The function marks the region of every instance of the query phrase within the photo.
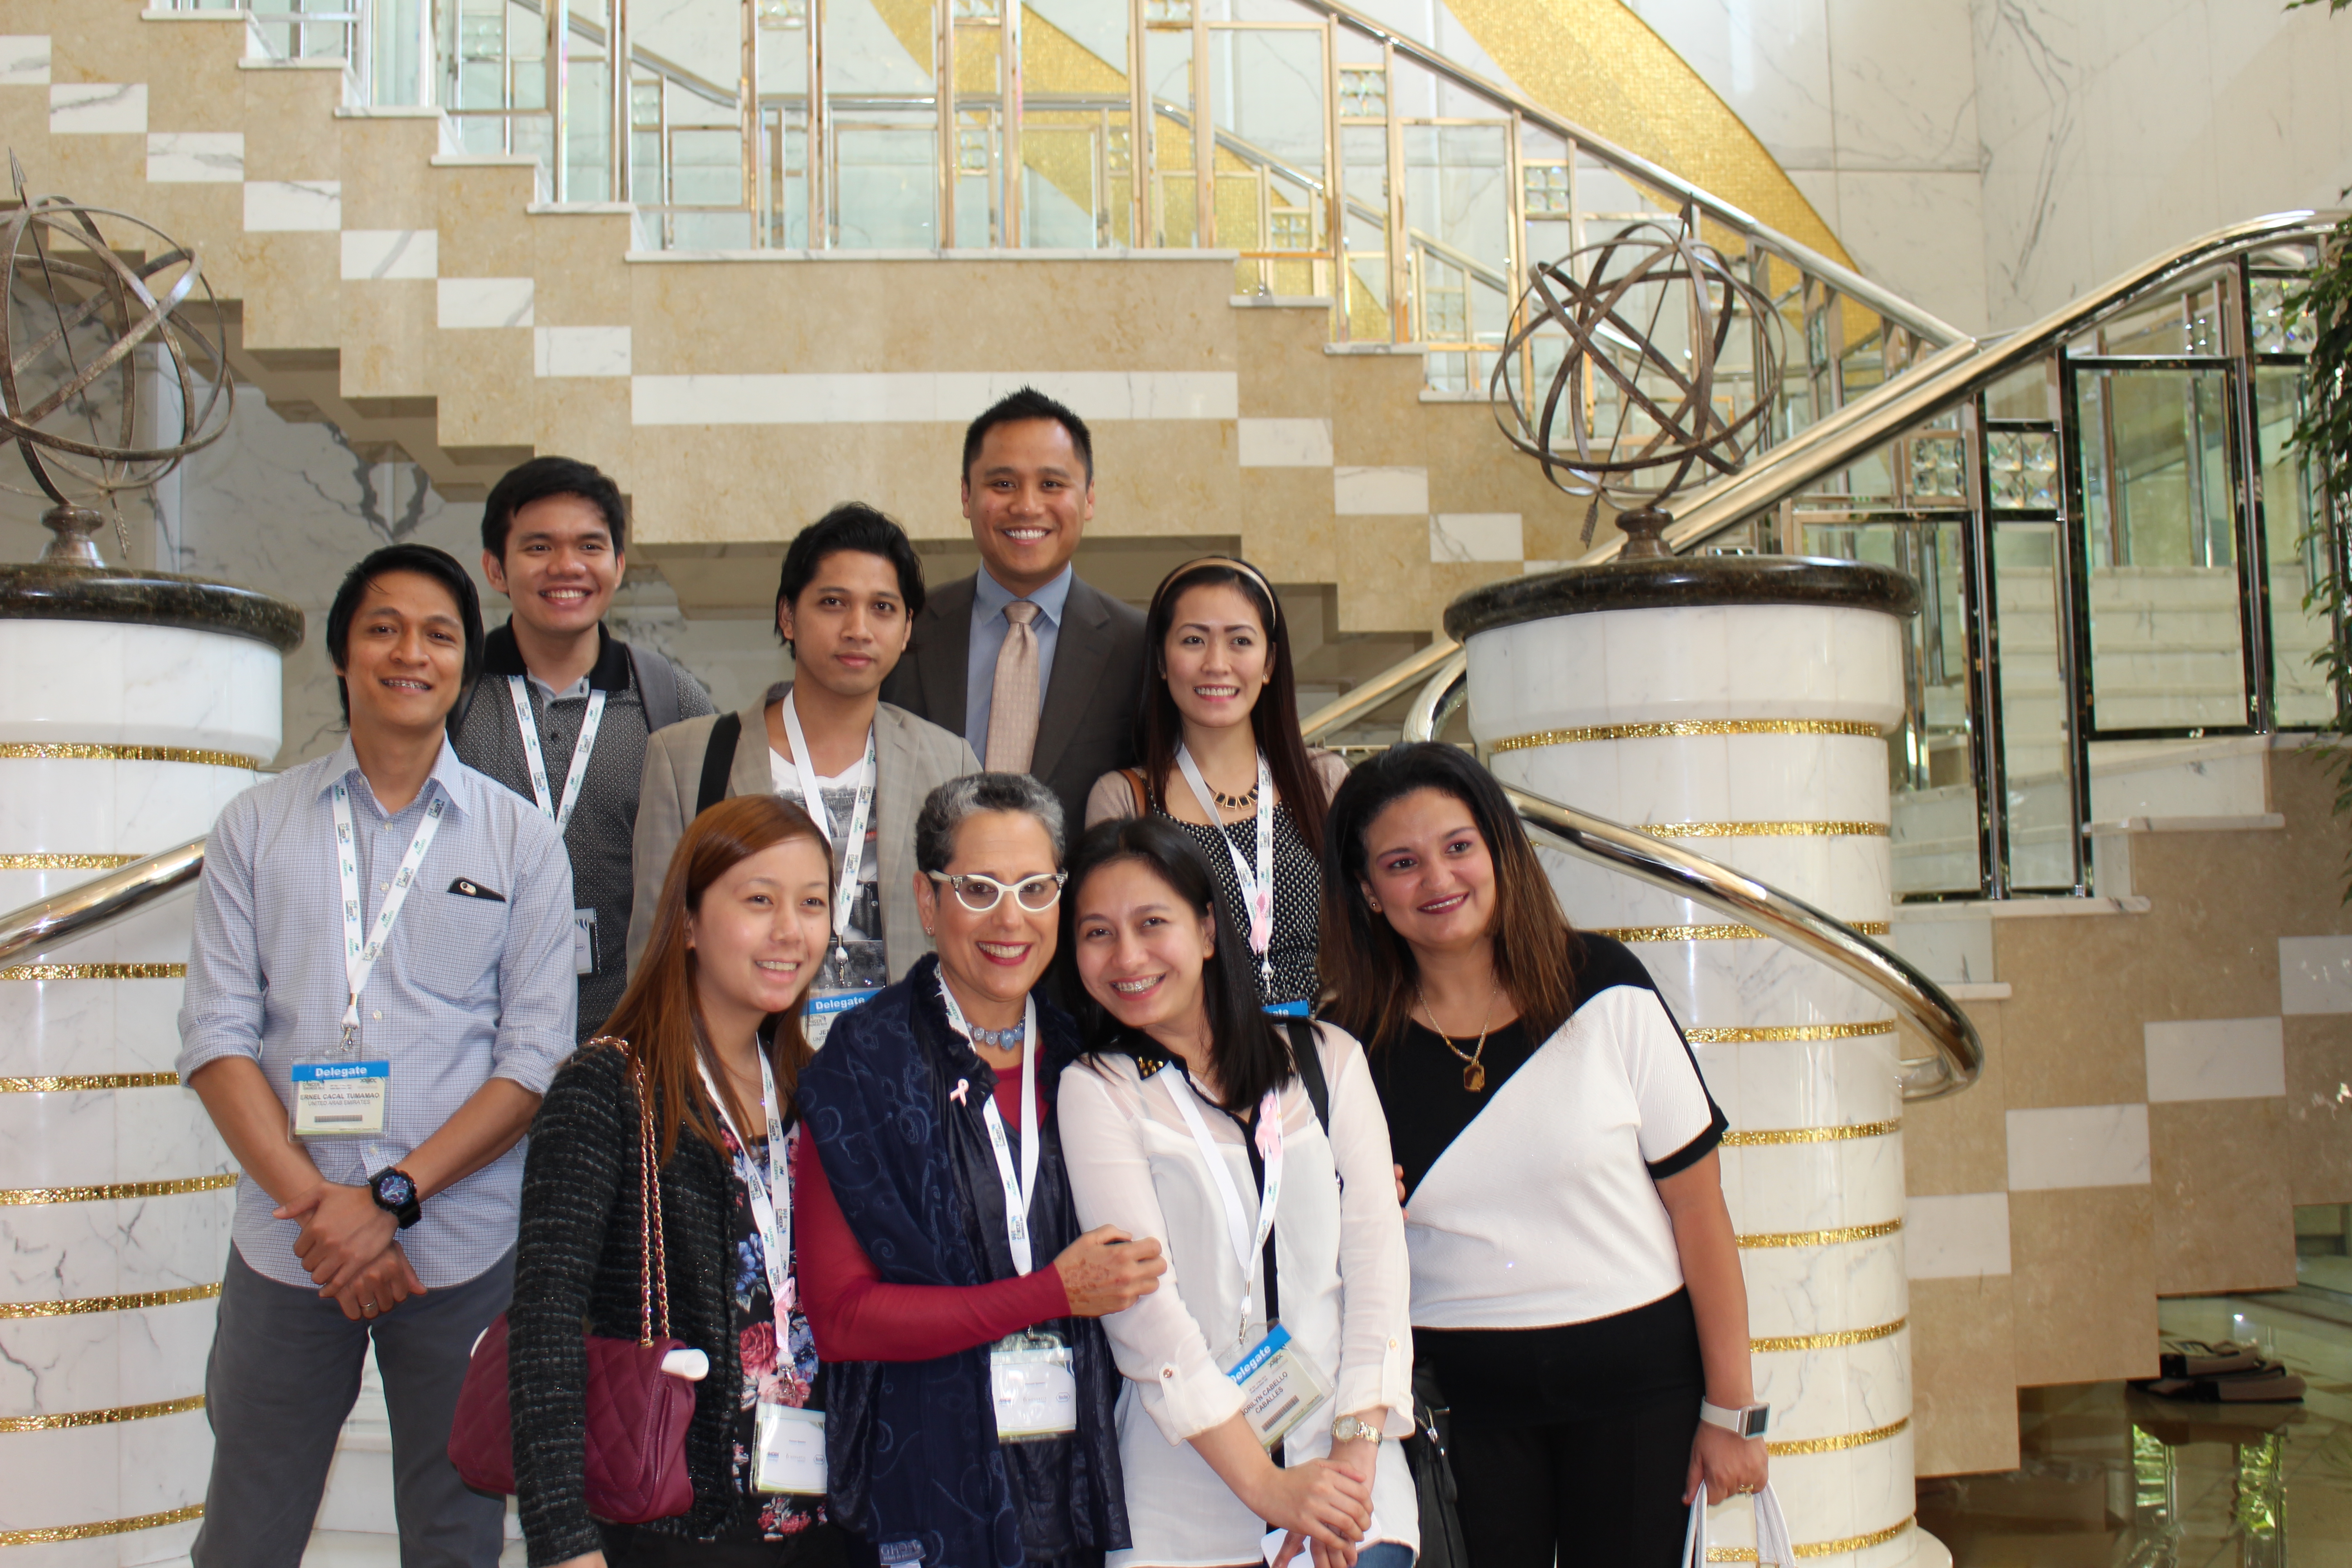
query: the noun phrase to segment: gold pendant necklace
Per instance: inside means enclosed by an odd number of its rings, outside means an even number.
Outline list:
[[[1416,997],[1433,1030],[1458,1059],[1464,1062],[1463,1083],[1465,1090],[1474,1093],[1482,1092],[1486,1085],[1486,1073],[1481,1058],[1490,1031],[1492,1005],[1499,991],[1499,979],[1490,990],[1489,1000],[1482,1018],[1482,1026],[1475,1047],[1465,1054],[1443,1029],[1416,984]]]

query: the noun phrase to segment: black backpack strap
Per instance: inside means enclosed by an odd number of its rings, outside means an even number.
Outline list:
[[[696,816],[728,797],[729,782],[743,727],[740,713],[730,711],[718,717],[711,731],[704,755],[697,797]]]
[[[1327,1138],[1330,1130],[1329,1091],[1315,1037],[1313,1021],[1308,1018],[1293,1016],[1285,1020],[1290,1039],[1295,1068]]]
[[[676,675],[671,662],[659,652],[633,644],[626,644],[649,734],[678,721],[681,715]]]

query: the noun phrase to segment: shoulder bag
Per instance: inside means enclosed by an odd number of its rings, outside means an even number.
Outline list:
[[[639,1107],[641,1335],[635,1340],[585,1334],[584,1490],[588,1511],[607,1523],[635,1524],[685,1514],[694,1501],[685,1445],[697,1395],[692,1382],[664,1371],[664,1358],[685,1345],[670,1336],[660,1192],[650,1094],[642,1065],[631,1062]],[[502,1313],[479,1338],[471,1354],[453,1422],[448,1455],[462,1481],[478,1492],[515,1493],[507,1319]],[[591,1043],[626,1049],[624,1042],[602,1036]]]
[[[1458,1497],[1450,1458],[1450,1412],[1430,1370],[1416,1364],[1412,1387],[1412,1432],[1400,1442],[1415,1486],[1422,1541],[1415,1568],[1467,1568],[1468,1555],[1459,1517]],[[1327,1138],[1329,1133],[1329,1092],[1310,1020],[1292,1017],[1286,1021],[1294,1066]]]
[[[1760,1568],[1769,1563],[1784,1568],[1797,1568],[1797,1554],[1791,1543],[1786,1520],[1769,1482],[1751,1495],[1755,1525],[1756,1544],[1752,1556]],[[1706,1568],[1711,1558],[1708,1542],[1707,1493],[1703,1482],[1693,1500],[1683,1553],[1678,1562],[1684,1568]]]

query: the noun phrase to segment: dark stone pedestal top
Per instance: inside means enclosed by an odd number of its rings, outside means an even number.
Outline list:
[[[54,563],[0,563],[0,618],[99,621],[190,628],[246,637],[288,654],[301,644],[305,628],[304,614],[292,604],[254,590],[169,573],[91,567]]]
[[[1917,613],[1921,597],[1915,580],[1890,568],[1869,563],[1796,556],[1748,555],[1620,559],[1489,584],[1457,596],[1444,615],[1445,630],[1456,640],[1465,642],[1476,633],[1529,621],[1597,611],[1738,605],[1815,605],[1869,610],[1906,617]]]

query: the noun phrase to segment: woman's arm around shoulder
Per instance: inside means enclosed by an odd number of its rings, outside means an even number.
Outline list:
[[[586,1362],[582,1329],[625,1172],[636,1158],[638,1112],[623,1053],[613,1045],[593,1043],[574,1055],[554,1077],[534,1121],[525,1165],[513,1299],[509,1311],[509,1386],[515,1468],[522,1524],[539,1559],[557,1563],[600,1549],[600,1536],[586,1508],[584,1491],[584,1391]]]
[[[1317,1024],[1317,1043],[1330,1089],[1330,1143],[1340,1183],[1340,1268],[1343,1306],[1341,1353],[1334,1410],[1358,1414],[1380,1409],[1387,1435],[1402,1437],[1412,1430],[1410,1268],[1385,1115],[1371,1079],[1366,1054],[1356,1038],[1331,1024]]]

